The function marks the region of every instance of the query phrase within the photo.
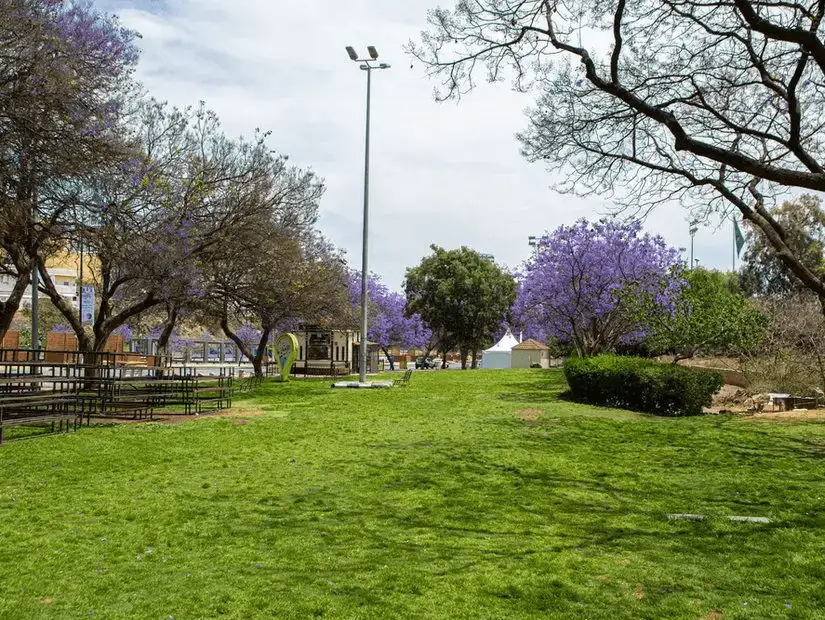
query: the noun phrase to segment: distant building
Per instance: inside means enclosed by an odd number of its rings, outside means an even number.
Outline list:
[[[511,368],[529,368],[537,364],[542,368],[549,368],[551,363],[550,356],[550,348],[544,344],[533,339],[529,339],[511,348]]]
[[[75,309],[78,304],[79,256],[72,253],[65,253],[48,258],[46,262],[46,268],[57,290],[63,298],[69,301]],[[13,289],[15,280],[12,276],[0,275],[0,300],[7,300]],[[20,308],[31,308],[31,286],[27,286],[20,304]],[[41,293],[38,298],[42,299],[46,297]]]

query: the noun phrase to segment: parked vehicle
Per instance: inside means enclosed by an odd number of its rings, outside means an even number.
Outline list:
[[[431,360],[432,365],[431,368],[438,369],[442,368],[443,362],[441,358],[435,358]]]
[[[418,356],[415,361],[415,369],[429,369],[436,368],[435,361],[430,357]]]

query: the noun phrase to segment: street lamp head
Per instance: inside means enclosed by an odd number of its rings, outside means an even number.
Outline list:
[[[352,46],[348,46],[347,45],[346,50],[351,60],[356,61],[358,60],[358,56],[355,50]]]
[[[366,71],[370,69],[370,66],[367,64],[361,64],[359,68],[362,70]]]
[[[388,63],[381,63],[379,66],[380,69],[386,69],[391,68],[391,65]]]
[[[370,56],[371,59],[376,60],[379,56],[377,51],[375,47],[373,46],[368,46],[368,52]]]

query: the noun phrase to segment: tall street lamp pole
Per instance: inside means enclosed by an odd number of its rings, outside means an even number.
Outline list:
[[[365,384],[368,353],[368,341],[367,337],[368,323],[367,291],[368,287],[368,218],[369,196],[370,116],[371,82],[371,72],[375,69],[387,69],[391,66],[386,63],[377,63],[378,53],[374,46],[367,46],[369,58],[360,58],[353,47],[347,46],[346,50],[351,60],[360,63],[360,69],[367,72],[366,108],[365,151],[363,225],[362,251],[361,316],[361,328],[359,354],[359,381]]]
[[[694,239],[695,235],[698,230],[698,222],[695,220],[691,220],[689,229],[690,237],[690,260],[689,267],[691,270],[694,266]]]
[[[39,286],[38,277],[39,259],[36,255],[32,268],[30,276],[31,280],[31,348],[36,351],[40,350],[41,346],[39,331]],[[31,218],[33,224],[37,219],[37,192],[35,192],[32,202]]]

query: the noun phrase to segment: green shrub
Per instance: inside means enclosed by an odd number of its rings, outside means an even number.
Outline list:
[[[701,415],[704,407],[710,406],[714,394],[723,386],[723,379],[720,373],[666,364],[640,358],[604,355],[590,358],[571,358],[566,361],[564,369],[573,400],[667,416]]]
[[[543,366],[539,363],[534,363],[530,365],[531,370],[532,369],[541,369],[542,367]]]

